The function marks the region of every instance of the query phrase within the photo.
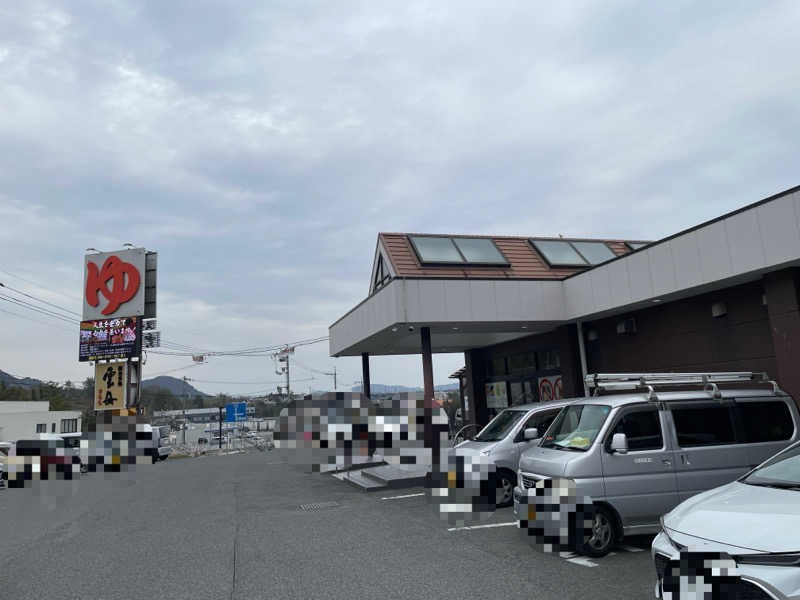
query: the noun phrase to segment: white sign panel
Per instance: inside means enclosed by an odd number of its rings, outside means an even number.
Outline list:
[[[503,409],[508,407],[507,385],[505,381],[490,383],[485,384],[486,396],[486,404],[487,408]]]
[[[98,320],[107,318],[141,316],[145,313],[145,248],[137,248],[117,252],[89,254],[85,256],[83,303],[83,320]]]

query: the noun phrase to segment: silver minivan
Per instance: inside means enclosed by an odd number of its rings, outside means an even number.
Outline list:
[[[599,392],[636,388],[644,391],[597,395],[576,400],[563,409],[539,442],[520,456],[517,484],[513,491],[515,516],[521,520],[520,498],[541,479],[564,478],[573,480],[582,496],[590,496],[595,508],[592,534],[579,550],[591,556],[603,556],[625,535],[658,533],[659,517],[695,494],[733,481],[769,457],[800,438],[798,409],[793,400],[762,374],[744,373],[717,373],[713,374],[636,374],[587,376],[587,383]],[[688,385],[699,388],[691,391],[655,391],[655,387],[665,386],[673,390]],[[721,390],[716,383],[739,383],[749,384]],[[769,391],[753,388],[753,382],[768,383]]]
[[[528,449],[551,424],[567,401],[553,401],[512,406],[501,411],[471,440],[464,441],[454,447],[461,449],[467,449],[489,457],[496,467],[498,483],[496,503],[497,507],[510,506],[513,500],[513,489],[517,479],[516,471],[521,453]]]

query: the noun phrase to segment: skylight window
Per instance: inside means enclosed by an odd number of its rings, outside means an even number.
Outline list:
[[[463,258],[450,238],[446,237],[418,236],[408,236],[422,263],[464,263]]]
[[[574,241],[570,243],[590,264],[595,265],[603,263],[616,257],[616,256],[606,244],[602,242],[584,241]]]
[[[426,264],[456,264],[508,266],[509,263],[491,239],[487,238],[470,238],[435,236],[421,236],[409,236],[410,241],[421,263]]]
[[[569,242],[558,240],[530,240],[538,252],[543,256],[550,266],[586,266],[589,264],[573,247]]]
[[[507,264],[506,260],[491,239],[483,238],[451,238],[454,242],[467,262],[473,263],[490,264]]]

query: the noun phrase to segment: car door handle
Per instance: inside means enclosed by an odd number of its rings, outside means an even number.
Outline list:
[[[681,461],[683,465],[691,465],[691,463],[688,458],[687,455],[683,454],[681,456]]]
[[[672,462],[670,459],[663,459],[662,462],[665,466],[671,466]]]

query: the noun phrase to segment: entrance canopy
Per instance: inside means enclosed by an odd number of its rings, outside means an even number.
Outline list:
[[[420,327],[429,327],[431,335],[431,349],[433,353],[456,352],[491,345],[550,330],[567,318],[562,278],[631,252],[640,243],[617,240],[446,236],[381,233],[378,240],[369,297],[330,327],[330,351],[332,356],[414,354],[421,352]]]

